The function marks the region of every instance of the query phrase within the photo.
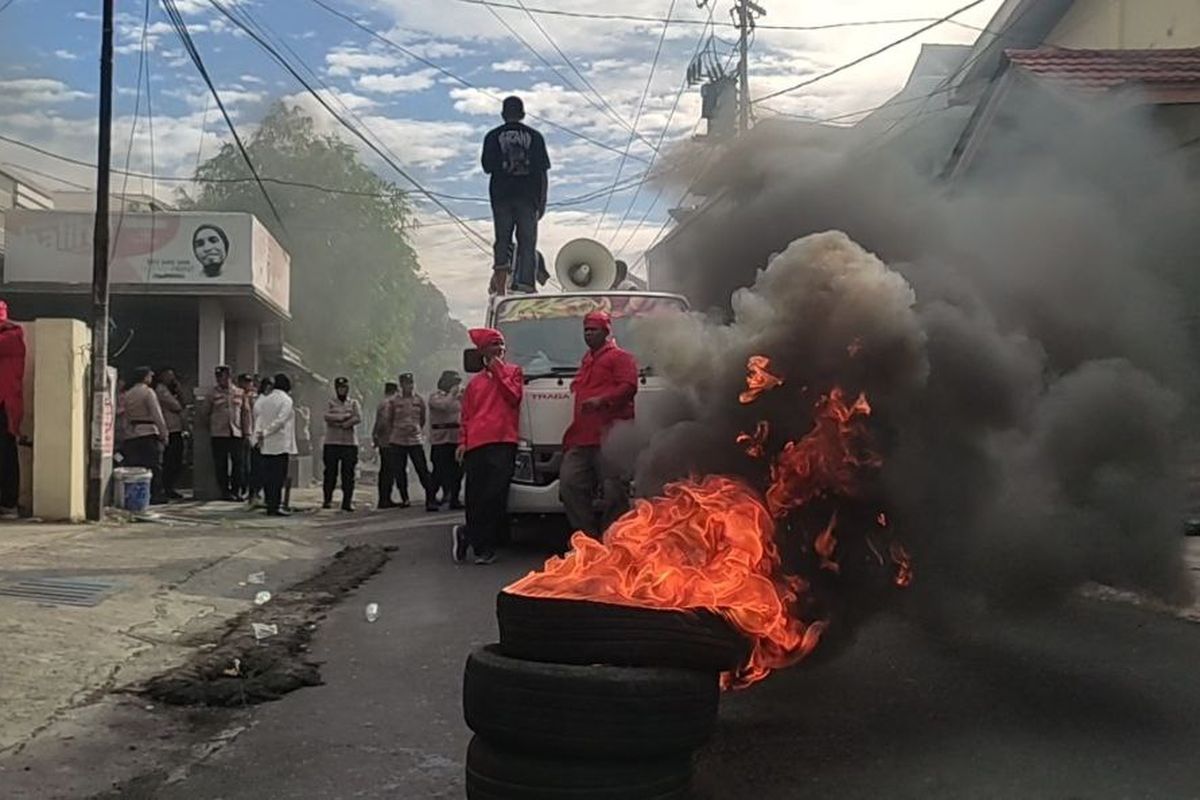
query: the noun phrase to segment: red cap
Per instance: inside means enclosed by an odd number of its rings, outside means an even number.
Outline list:
[[[482,348],[497,344],[504,344],[504,337],[499,331],[491,328],[476,328],[468,330],[468,335],[476,348]]]
[[[612,324],[610,314],[602,310],[598,310],[588,313],[584,318],[584,327],[602,328],[603,330],[611,332]]]

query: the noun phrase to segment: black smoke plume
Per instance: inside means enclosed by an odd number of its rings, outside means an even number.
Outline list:
[[[647,321],[636,333],[679,395],[667,419],[643,420],[610,443],[613,456],[636,460],[636,486],[645,495],[689,474],[725,473],[765,486],[766,468],[731,443],[766,419],[774,446],[803,435],[812,424],[812,401],[835,385],[867,394],[874,408],[872,430],[885,462],[869,490],[911,550],[917,575],[912,590],[943,604],[948,594],[982,596],[991,606],[1041,606],[1094,579],[1180,602],[1190,594],[1180,551],[1185,502],[1180,453],[1196,378],[1187,323],[1196,308],[1195,256],[1200,250],[1197,199],[1188,184],[1186,162],[1146,109],[1126,100],[1084,103],[1046,92],[1031,93],[1011,110],[987,141],[985,155],[954,181],[941,180],[913,154],[935,152],[930,133],[906,144],[792,126],[762,126],[724,155],[703,177],[713,205],[700,221],[682,226],[655,267],[658,286],[684,292],[699,311],[687,317]],[[787,383],[749,406],[738,402],[749,354],[767,355]]]

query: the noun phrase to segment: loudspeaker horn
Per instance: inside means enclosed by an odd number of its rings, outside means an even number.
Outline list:
[[[558,253],[555,264],[555,271],[559,281],[565,291],[600,291],[612,289],[621,281],[617,264],[611,252],[601,243],[591,239],[579,238],[568,243]]]

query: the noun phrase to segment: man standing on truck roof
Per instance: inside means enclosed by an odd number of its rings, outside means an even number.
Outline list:
[[[584,316],[583,335],[588,348],[570,388],[574,398],[574,418],[564,435],[563,444],[564,455],[560,469],[560,494],[569,522],[576,529],[597,539],[628,506],[626,482],[601,453],[602,440],[616,421],[634,419],[634,401],[638,388],[638,365],[633,355],[619,347],[611,336],[612,322],[608,312],[595,311]]]
[[[476,565],[489,565],[496,561],[495,549],[506,521],[509,488],[514,471],[519,425],[519,410],[523,395],[524,377],[521,368],[504,362],[505,342],[501,332],[488,328],[469,330],[470,339],[482,356],[483,370],[473,377],[463,394],[457,456],[464,463],[466,482],[466,524],[453,527],[453,560],[457,563],[464,561],[469,547],[474,551]]]
[[[551,166],[544,138],[538,131],[524,124],[525,110],[522,98],[511,96],[504,99],[502,109],[504,124],[490,131],[485,137],[482,155],[482,169],[490,176],[489,193],[495,227],[494,270],[489,292],[502,296],[509,287],[518,294],[536,292],[538,222],[545,213],[548,194],[548,171]],[[516,252],[513,258],[512,245],[514,230],[516,237]]]

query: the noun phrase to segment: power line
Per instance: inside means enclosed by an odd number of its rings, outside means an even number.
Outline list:
[[[6,0],[0,7],[0,13],[2,13],[8,9],[16,0]]]
[[[501,97],[478,86],[423,56],[383,35],[351,16],[330,6],[323,0],[310,0],[315,4],[364,32],[373,38],[404,54],[408,57],[425,65],[465,87],[481,93],[499,103],[503,101]],[[528,118],[541,122],[550,127],[614,153],[621,154],[621,149],[557,122],[528,112]],[[648,159],[637,155],[630,155],[636,160],[648,163]]]
[[[216,8],[228,19],[247,34],[261,47],[313,96],[335,120],[360,140],[395,171],[451,218],[458,221],[460,229],[477,248],[486,253],[491,252],[487,245],[488,241],[461,219],[457,214],[413,177],[394,159],[342,116],[306,81],[286,59],[257,33],[236,16],[232,14],[217,0],[208,0]]]
[[[597,236],[610,207],[613,196],[618,185],[636,133],[653,81],[666,36],[670,26],[670,20],[676,4],[676,0],[670,0],[666,18],[655,50],[646,83],[633,120],[633,129],[627,142],[614,179],[613,188],[605,202],[602,212],[597,222],[595,234]]]
[[[930,22],[936,18],[930,17],[862,20],[808,25],[758,25],[763,30],[810,32],[858,27],[881,26]],[[568,11],[560,9],[532,7],[528,9],[532,14],[582,19],[650,23],[661,24],[667,21],[664,18],[644,15]],[[521,5],[493,0],[454,0],[460,3],[504,9],[523,10]],[[672,19],[672,25],[708,25],[707,21],[696,18]],[[736,23],[728,22],[715,22],[714,26],[737,28]]]
[[[522,0],[517,0],[517,2],[525,12],[531,22],[541,33],[546,40],[572,71],[593,94],[610,116],[627,131],[635,131],[632,127],[595,87],[583,72],[579,70],[572,59],[562,50],[554,39],[533,13],[527,8]],[[649,146],[657,153],[657,149],[647,138],[635,133],[642,142]],[[556,74],[562,75],[555,70]]]
[[[689,84],[688,78],[685,76],[681,83],[670,112],[659,137],[658,143],[660,149],[664,142],[684,94]],[[642,227],[651,212],[661,198],[664,190],[660,187],[650,205],[620,249],[622,252],[628,244]],[[629,203],[620,222],[609,241],[610,248],[615,242],[632,212],[641,193],[640,185]],[[693,61],[703,49],[706,33],[712,29],[706,27],[702,29],[691,59]],[[716,6],[716,2],[709,2],[709,21],[713,20]],[[659,151],[657,148],[651,162],[650,168],[652,170]],[[699,126],[699,119],[693,129],[693,135]]]
[[[125,171],[121,192],[122,198],[127,194],[129,178],[128,171],[131,161],[138,125],[141,103],[144,71],[146,66],[147,54],[147,33],[150,15],[150,0],[145,0],[143,22],[141,33],[134,110],[125,159]],[[115,260],[118,244],[125,220],[126,205],[123,201],[112,240],[109,258],[110,265]]]
[[[340,189],[315,183],[263,176],[259,176],[263,183],[274,185],[318,191],[338,195],[385,199],[390,199],[406,193],[398,187],[395,192],[375,192]],[[166,183],[227,184],[239,184],[255,182],[255,178],[201,178],[193,176],[160,175],[134,170],[124,170],[113,168],[115,174],[153,180]],[[96,164],[65,155],[1,134],[0,140],[62,162],[95,170]],[[549,207],[566,207],[584,204],[603,196],[611,189],[606,187],[585,194],[550,203]],[[428,190],[443,200],[484,204],[491,202],[487,197],[456,195]],[[649,180],[648,173],[629,178],[617,190],[623,192]],[[70,180],[38,171],[28,167],[13,164],[15,167],[65,183],[72,183]],[[88,189],[92,188],[74,184]]]
[[[161,0],[172,26],[176,31],[191,60],[207,86],[223,116],[240,153],[261,191],[265,200],[282,231],[286,233],[286,226],[258,173],[214,84],[196,48],[183,18],[176,5],[176,0]]]
[[[807,87],[860,64],[911,40],[932,29],[950,21],[955,17],[969,10],[982,4],[985,0],[974,0],[944,17],[940,18],[884,46],[873,51],[818,75],[800,82],[787,88],[776,91],[750,101],[755,104]]]
[[[601,97],[599,103],[589,95],[578,87],[552,63],[519,32],[492,7],[486,8],[499,23],[527,50],[547,68],[569,89],[577,94],[593,108],[606,116],[627,131],[633,130],[629,124]],[[536,19],[531,14],[530,19],[536,23]],[[647,145],[653,146],[650,142],[643,139]],[[551,43],[557,51],[557,45],[551,42]],[[547,35],[543,28],[543,35]]]

